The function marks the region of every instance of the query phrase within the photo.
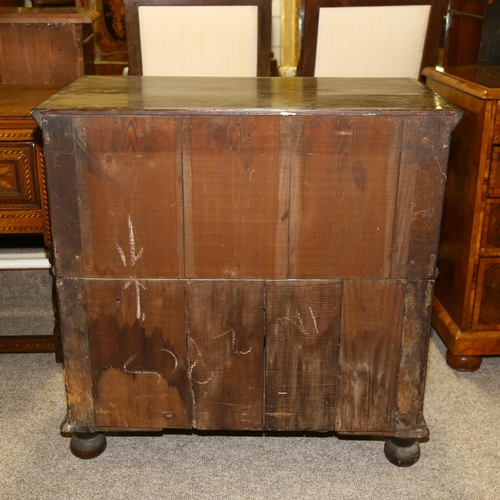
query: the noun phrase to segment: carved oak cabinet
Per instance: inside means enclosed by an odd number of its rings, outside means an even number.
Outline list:
[[[68,400],[68,417],[63,429],[74,434],[71,448],[78,457],[94,456],[105,448],[104,432],[155,429],[334,431],[343,434],[388,436],[385,455],[397,465],[412,465],[419,457],[418,438],[427,436],[422,407],[437,249],[450,134],[460,114],[437,95],[413,80],[233,78],[85,77],[41,104],[34,113],[44,135]]]

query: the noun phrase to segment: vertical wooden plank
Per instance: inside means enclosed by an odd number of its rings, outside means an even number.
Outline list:
[[[53,84],[68,85],[84,74],[81,27],[73,21],[64,23],[60,19],[56,19],[54,23],[44,22],[22,24],[21,22],[3,23],[0,30],[0,84]]]
[[[56,276],[75,277],[83,276],[82,242],[81,243],[78,195],[75,160],[73,140],[73,125],[71,116],[56,116],[44,115],[43,118],[37,116],[38,122],[41,126],[43,132],[47,182],[47,186],[51,216],[55,270]]]
[[[291,190],[290,256],[289,278],[304,278],[388,277],[390,273],[391,249],[397,193],[402,120],[394,117],[360,116],[354,117],[336,116],[303,118],[301,130],[293,138]]]
[[[86,285],[91,363],[97,426],[121,428],[189,428],[189,412],[185,334],[184,329],[184,284],[176,280],[114,280],[90,279],[85,281]]]
[[[266,321],[265,428],[269,430],[306,431],[324,431],[333,430],[335,426],[335,415],[338,360],[338,347],[340,332],[342,281],[309,281],[289,280],[287,281],[267,281],[265,285]]]
[[[422,429],[423,421],[423,403],[431,318],[434,283],[432,279],[422,281],[410,281],[405,283],[404,310],[401,343],[401,357],[398,378],[397,410],[395,416],[395,424],[396,434],[402,434],[406,432]]]
[[[83,279],[63,279],[57,278],[56,285],[63,351],[68,410],[67,427],[70,432],[76,427],[79,432],[94,432],[95,426],[93,394],[92,390],[91,363],[87,324],[85,288]]]
[[[406,277],[407,269],[409,246],[412,223],[412,213],[416,187],[419,145],[419,140],[422,130],[422,117],[405,117],[403,122],[402,143],[404,146],[401,151],[400,167],[399,171],[397,203],[396,207],[393,238],[391,244],[391,264],[390,277],[394,279],[402,278]]]
[[[202,280],[193,280],[188,282],[186,290],[186,318],[188,339],[189,371],[193,409],[193,427],[205,430],[262,430],[263,426],[264,341],[264,305],[263,300],[264,286],[262,281],[246,281],[226,280],[222,281]]]
[[[397,378],[400,356],[402,317],[404,301],[404,280],[345,280],[343,293],[337,406],[336,419],[336,430],[340,432],[359,433],[382,432],[391,432],[394,428],[394,418],[397,402]]]
[[[171,278],[182,277],[184,273],[182,175],[180,135],[177,130],[176,119],[171,117],[131,116],[83,116],[75,118],[75,146],[81,205],[81,220],[85,277],[130,277]]]
[[[422,119],[422,131],[417,140],[417,173],[415,197],[413,205],[411,232],[409,244],[407,271],[407,278],[411,280],[433,278],[435,275],[439,237],[443,207],[444,188],[446,184],[450,136],[457,118],[446,116],[434,116],[429,114]]]
[[[288,262],[289,186],[290,164],[290,117],[230,116],[194,117],[184,120],[183,133],[183,152],[185,185],[186,277],[193,278],[286,278]]]

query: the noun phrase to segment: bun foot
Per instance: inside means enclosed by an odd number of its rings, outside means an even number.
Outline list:
[[[413,465],[419,460],[420,454],[420,446],[418,440],[413,438],[401,438],[391,437],[386,440],[384,448],[384,452],[387,459],[393,464],[400,467],[408,467]]]
[[[81,459],[90,459],[99,456],[105,449],[107,444],[105,435],[101,433],[81,433],[77,434],[74,434],[71,439],[70,448],[72,454]]]
[[[449,366],[455,370],[465,372],[472,372],[477,370],[480,368],[482,361],[482,356],[477,356],[473,355],[469,356],[456,356],[448,349],[446,353],[446,361]]]

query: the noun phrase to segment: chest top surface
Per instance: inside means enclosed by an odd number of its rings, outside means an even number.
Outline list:
[[[75,82],[37,107],[35,114],[86,114],[98,111],[103,113],[126,114],[156,113],[181,115],[206,114],[279,114],[283,115],[316,114],[358,114],[367,112],[381,114],[420,114],[432,111],[446,114],[454,112],[454,108],[437,94],[413,79],[352,78],[211,78],[153,77],[116,77],[86,76]]]

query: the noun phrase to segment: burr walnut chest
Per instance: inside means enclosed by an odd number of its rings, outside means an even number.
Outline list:
[[[436,258],[450,134],[460,114],[437,95],[412,79],[393,79],[84,77],[40,105],[34,115],[43,130],[68,397],[68,415],[64,430],[74,433],[71,450],[79,457],[96,455],[105,447],[104,431],[171,429],[283,431],[335,431],[341,434],[388,436],[386,455],[394,464],[409,465],[418,459],[418,438],[428,435],[422,408]]]
[[[470,66],[464,67],[446,68],[443,72],[428,68],[424,70],[428,85],[462,110],[464,117],[452,136],[450,151],[450,165],[445,195],[442,230],[438,256],[439,277],[436,283],[436,295],[433,311],[433,324],[448,347],[447,360],[450,366],[463,371],[472,371],[479,368],[484,355],[500,355],[500,66]]]

